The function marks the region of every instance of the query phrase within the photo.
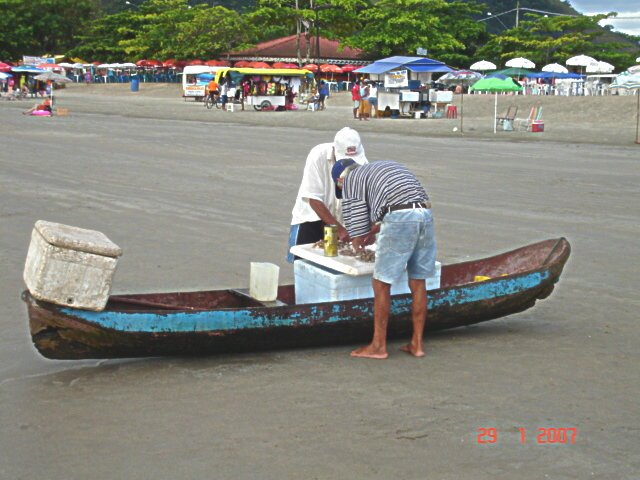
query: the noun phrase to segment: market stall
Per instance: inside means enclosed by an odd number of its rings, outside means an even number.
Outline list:
[[[259,111],[295,109],[294,100],[305,83],[313,78],[313,74],[307,70],[301,69],[267,69],[245,68],[221,68],[216,74],[216,81],[221,85],[228,82],[230,88],[235,89],[235,98],[239,100],[243,106],[250,106]]]
[[[395,56],[380,60],[354,71],[356,75],[367,74],[373,79],[383,82],[383,88],[378,89],[378,104],[377,111],[382,113],[389,112],[392,117],[403,116],[425,117],[429,114],[439,117],[452,100],[452,92],[444,91],[437,91],[431,88],[433,73],[440,73],[449,72],[453,70],[442,62],[424,57],[411,57]]]

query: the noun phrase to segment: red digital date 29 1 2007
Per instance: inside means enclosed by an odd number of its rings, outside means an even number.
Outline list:
[[[535,438],[535,442],[539,445],[548,444],[575,444],[577,435],[577,428],[571,427],[569,428],[538,428]],[[493,427],[486,428],[478,428],[477,441],[478,444],[494,444],[498,443],[498,429]],[[520,439],[520,443],[523,444],[527,443],[527,432],[525,428],[519,427]]]

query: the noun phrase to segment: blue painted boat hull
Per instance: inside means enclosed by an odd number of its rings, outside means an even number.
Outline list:
[[[175,356],[198,355],[344,344],[369,341],[372,330],[373,298],[302,305],[296,305],[294,285],[279,286],[277,302],[261,303],[237,290],[168,293],[112,296],[104,311],[97,312],[74,309],[36,300],[27,291],[22,294],[27,304],[32,338],[38,351],[47,358],[62,359],[138,357],[169,355]],[[437,330],[460,327],[520,312],[533,306],[538,299],[546,298],[552,291],[570,255],[570,244],[565,238],[543,241],[489,258],[442,266],[441,289],[428,292],[429,309],[426,330]],[[388,330],[389,338],[405,337],[411,334],[411,295],[393,296]],[[487,281],[473,282],[476,275],[492,277]]]

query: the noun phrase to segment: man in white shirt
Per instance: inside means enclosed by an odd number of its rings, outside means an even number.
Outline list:
[[[368,163],[359,133],[347,126],[336,133],[333,143],[325,143],[315,146],[307,156],[302,180],[293,210],[289,239],[289,248],[295,245],[314,243],[324,238],[324,225],[337,225],[340,240],[349,241],[348,233],[342,224],[340,204],[335,194],[335,188],[331,174],[332,168],[336,161],[345,158],[350,158],[360,165]],[[291,263],[295,260],[294,256],[289,253],[287,259]]]

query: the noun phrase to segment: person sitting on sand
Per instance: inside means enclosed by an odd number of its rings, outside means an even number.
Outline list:
[[[400,349],[416,357],[424,356],[423,333],[427,315],[426,279],[435,274],[436,243],[430,202],[427,193],[417,178],[403,165],[390,161],[379,161],[358,166],[353,159],[339,159],[334,165],[331,173],[335,186],[336,197],[342,200],[342,213],[345,226],[357,253],[375,240],[376,252],[372,284],[374,293],[374,334],[370,344],[352,351],[350,356],[377,359],[384,359],[388,357],[386,339],[391,302],[390,287],[406,271],[408,275],[408,285],[411,292],[413,333],[410,343]]]
[[[27,110],[22,112],[24,114],[22,115],[27,115],[31,114],[36,111],[47,111],[52,114],[51,101],[47,98],[40,104],[36,103],[33,107]]]

